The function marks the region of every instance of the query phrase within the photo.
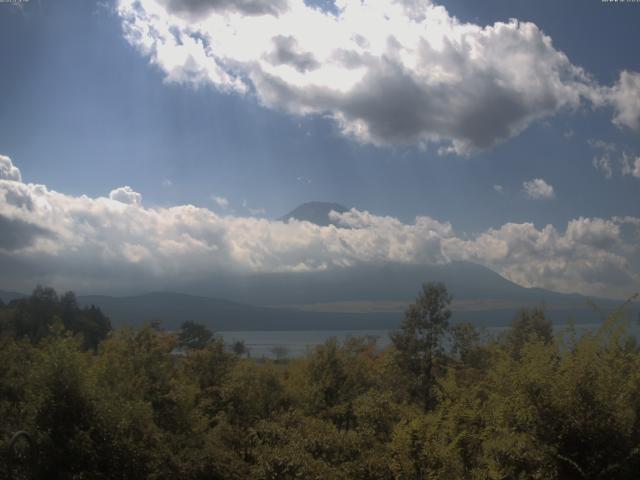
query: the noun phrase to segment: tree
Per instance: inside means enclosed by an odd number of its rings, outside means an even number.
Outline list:
[[[442,340],[448,328],[448,321],[451,315],[450,307],[451,299],[444,284],[440,283],[425,283],[414,304],[409,306],[400,329],[392,334],[391,338],[396,350],[396,359],[402,370],[411,376],[413,380],[411,390],[412,397],[421,403],[426,412],[434,406],[435,395],[436,369],[438,360],[442,355]]]
[[[84,346],[95,350],[100,342],[106,338],[111,330],[111,323],[108,317],[104,315],[98,307],[92,305],[89,307],[85,307],[82,311],[82,321],[79,332],[83,334],[84,340]]]
[[[451,341],[452,339],[451,349],[452,353],[460,359],[464,363],[468,363],[472,360],[474,351],[478,347],[480,339],[480,334],[471,323],[460,323],[451,327]]]
[[[16,310],[13,321],[13,329],[17,337],[27,337],[34,343],[48,335],[50,327],[54,321],[54,317],[59,316],[59,299],[54,289],[38,285],[29,298],[19,300],[16,305]]]
[[[10,321],[6,322],[16,337],[26,337],[35,343],[50,335],[50,329],[55,321],[60,321],[65,329],[73,333],[82,335],[84,349],[91,348],[95,350],[100,342],[106,338],[111,329],[110,321],[99,308],[95,306],[80,308],[74,292],[68,292],[59,297],[54,289],[38,286],[28,298],[15,300]]]
[[[517,358],[520,356],[523,346],[527,343],[533,340],[539,340],[546,344],[550,343],[553,339],[553,327],[551,321],[546,318],[545,312],[543,307],[539,306],[531,309],[524,308],[519,310],[512,322],[511,328],[505,335],[504,339],[507,347],[513,356]]]
[[[203,325],[192,321],[185,321],[181,326],[178,338],[178,346],[189,349],[201,349],[207,346],[210,342],[213,336],[213,332]]]
[[[289,349],[284,345],[276,345],[270,349],[272,354],[275,358],[277,362],[284,362],[289,354]]]
[[[79,339],[71,336],[58,320],[52,328],[51,335],[41,341],[38,347],[36,366],[29,370],[26,395],[30,411],[24,429],[33,433],[37,453],[35,464],[37,474],[32,478],[39,478],[46,472],[47,478],[56,479],[79,478],[83,473],[90,477],[94,466],[96,452],[100,451],[102,439],[100,435],[96,435],[99,423],[94,406],[94,392],[90,370],[90,359],[87,353],[82,351]]]
[[[233,342],[232,346],[232,350],[236,355],[240,357],[244,355],[249,355],[249,350],[246,346],[245,342],[242,340],[238,340]]]

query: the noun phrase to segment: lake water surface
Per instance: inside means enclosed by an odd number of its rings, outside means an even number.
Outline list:
[[[252,358],[274,358],[278,356],[295,357],[303,356],[317,346],[322,344],[334,336],[340,342],[352,337],[370,336],[376,338],[378,347],[382,349],[390,344],[390,330],[324,330],[314,331],[302,330],[300,331],[227,331],[219,332],[227,345],[239,340],[243,341],[248,349]],[[486,339],[496,337],[508,327],[488,327],[480,330],[482,337]],[[595,331],[601,324],[579,324],[574,327],[578,335],[588,331]],[[637,337],[639,332],[638,325],[634,323],[632,327],[632,332]],[[566,325],[557,325],[553,327],[558,331],[565,329]]]

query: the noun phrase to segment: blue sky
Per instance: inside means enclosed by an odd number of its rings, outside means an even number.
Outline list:
[[[255,214],[275,218],[309,200],[332,201],[411,224],[417,216],[428,216],[442,223],[450,222],[461,239],[510,223],[533,222],[538,230],[549,224],[562,232],[574,218],[640,217],[640,181],[629,168],[623,175],[624,158],[631,167],[640,153],[639,130],[612,122],[617,106],[610,101],[581,100],[579,105],[555,108],[487,146],[446,154],[439,150],[452,139],[441,133],[437,141],[396,142],[372,135],[357,138],[346,133],[336,119],[341,107],[325,115],[320,107],[308,115],[296,114],[280,100],[270,100],[249,80],[249,93],[230,92],[214,82],[172,81],[166,66],[125,36],[126,16],[115,2],[31,0],[18,6],[0,4],[0,151],[18,167],[23,181],[41,184],[70,196],[107,197],[112,190],[125,185],[140,193],[149,209],[188,204],[239,217]],[[583,67],[584,75],[604,90],[619,83],[620,71],[639,72],[640,4],[612,4],[594,0],[488,0],[481,2],[451,0],[441,2],[451,17],[482,27],[512,18],[532,22],[552,39],[554,52],[564,52],[571,67]],[[553,198],[531,199],[524,191],[524,183],[538,178],[553,187]],[[168,18],[181,22],[184,9],[179,0],[159,0],[167,5]],[[594,159],[606,154],[612,173],[594,167]],[[229,207],[218,206],[211,196],[225,197]],[[479,123],[492,123],[492,118],[480,118]],[[609,147],[594,147],[596,140]]]

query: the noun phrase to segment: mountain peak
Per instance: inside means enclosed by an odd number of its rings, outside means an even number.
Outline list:
[[[313,201],[302,204],[278,220],[287,221],[291,219],[306,221],[322,226],[335,225],[335,223],[329,218],[329,214],[332,210],[342,214],[349,209],[337,203]]]

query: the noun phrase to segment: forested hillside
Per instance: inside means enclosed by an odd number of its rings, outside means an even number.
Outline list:
[[[168,333],[155,324],[111,331],[109,322],[97,308],[77,308],[70,293],[59,297],[52,290],[38,289],[30,298],[15,301],[0,308],[0,478],[109,479],[635,479],[640,468],[640,347],[627,331],[624,309],[617,310],[597,331],[578,337],[569,327],[556,337],[542,309],[523,310],[514,318],[511,329],[498,338],[484,339],[471,324],[450,324],[450,298],[443,284],[427,284],[407,311],[401,327],[392,335],[392,346],[381,351],[370,338],[355,338],[342,343],[329,341],[302,358],[277,362],[249,358],[240,344],[231,350],[205,327],[187,321],[179,332]],[[25,436],[10,448],[12,432],[27,431],[31,446]]]

